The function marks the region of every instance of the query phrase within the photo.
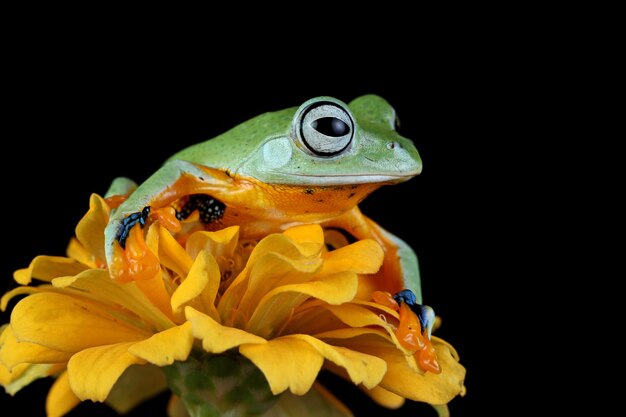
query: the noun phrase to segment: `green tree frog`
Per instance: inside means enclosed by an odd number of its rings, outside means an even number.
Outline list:
[[[421,303],[420,280],[416,255],[408,245],[362,214],[357,205],[369,194],[380,186],[405,181],[419,174],[423,168],[420,157],[413,143],[395,131],[396,112],[381,96],[367,95],[355,99],[348,105],[332,97],[319,97],[307,101],[299,107],[260,115],[210,140],[189,147],[175,154],[156,172],[139,186],[125,178],[116,179],[106,196],[114,207],[105,234],[106,261],[116,277],[130,280],[132,275],[139,272],[132,266],[133,250],[126,245],[128,239],[133,239],[133,232],[156,218],[174,228],[180,228],[180,222],[192,215],[199,216],[203,229],[212,230],[239,224],[241,236],[253,239],[300,224],[318,223],[328,230],[339,229],[358,239],[375,239],[385,251],[384,263],[377,275],[364,279],[359,291],[370,288],[396,294],[407,288],[415,294],[414,302]]]

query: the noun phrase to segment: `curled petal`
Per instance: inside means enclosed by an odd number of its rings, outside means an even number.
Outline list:
[[[146,400],[167,389],[167,385],[164,374],[159,367],[148,364],[144,365],[134,365],[127,368],[115,383],[112,389],[108,395],[105,402],[116,411],[122,415],[126,414],[136,406]]]
[[[354,384],[362,384],[369,389],[373,388],[380,383],[387,369],[385,361],[375,356],[338,346],[333,346],[323,342],[318,339],[308,335],[291,335],[286,337],[292,338],[304,341],[314,347],[324,358],[345,369]]]
[[[250,332],[268,337],[278,331],[292,313],[294,309],[310,297],[318,299],[330,304],[340,304],[350,301],[356,293],[358,285],[358,276],[352,272],[340,272],[319,281],[313,281],[301,284],[287,285],[273,289],[265,295],[254,312],[248,323],[247,328]]]
[[[83,350],[73,355],[67,365],[69,380],[72,390],[79,399],[102,402],[106,399],[113,386],[123,372],[131,365],[146,363],[143,359],[128,353],[128,349],[134,344],[131,342],[99,346]]]
[[[0,363],[0,383],[8,394],[13,395],[23,388],[35,380],[56,374],[64,370],[66,364],[34,364],[24,363],[16,366],[10,371]]]
[[[3,334],[3,341],[0,350],[0,362],[10,370],[17,365],[24,363],[45,363],[49,364],[67,362],[71,356],[70,353],[53,350],[37,344],[17,341],[10,326]]]
[[[369,239],[365,239],[329,252],[324,255],[324,267],[322,274],[340,271],[352,271],[361,274],[374,274],[379,270],[382,264],[384,256],[384,252],[379,244],[373,240]]]
[[[206,251],[216,257],[222,256],[227,257],[231,257],[236,249],[239,237],[239,226],[232,226],[214,232],[204,231],[199,231],[192,234],[186,242],[186,251],[194,260],[201,251]]]
[[[183,325],[171,328],[160,332],[145,340],[136,343],[127,350],[134,355],[159,366],[171,365],[175,361],[183,361],[187,359],[191,351],[193,344],[192,324],[186,321]]]
[[[377,403],[382,406],[391,409],[396,409],[402,406],[405,402],[405,398],[392,392],[385,389],[379,386],[377,386],[371,389],[363,389],[364,392]]]
[[[18,303],[11,314],[11,326],[18,341],[35,343],[51,349],[63,352],[77,352],[88,347],[111,344],[126,341],[137,341],[146,338],[148,334],[134,327],[127,325],[95,304],[88,301],[66,295],[54,293],[38,293],[25,298]]]
[[[90,198],[89,206],[89,210],[78,224],[75,230],[76,236],[78,240],[87,251],[93,258],[92,262],[95,260],[103,261],[105,259],[104,250],[104,230],[108,223],[109,219],[109,209],[103,198],[93,193]]]
[[[288,389],[296,395],[303,395],[308,392],[315,380],[321,368],[324,359],[315,348],[305,341],[290,337],[284,337],[271,340],[263,344],[244,344],[239,347],[240,353],[249,359],[262,371],[269,383],[272,393],[276,395],[281,393]]]
[[[96,269],[90,269],[75,276],[63,277],[54,279],[52,283],[55,288],[72,289],[79,290],[81,295],[89,298],[97,302],[106,302],[113,306],[120,306],[133,312],[138,316],[151,323],[158,329],[165,329],[174,326],[174,323],[161,311],[154,304],[134,283],[125,284],[121,285],[112,280],[107,271]]]
[[[214,257],[206,251],[201,251],[195,260],[186,278],[173,293],[171,299],[171,308],[179,315],[182,311],[182,307],[188,303],[196,299],[201,307],[215,318],[219,317],[214,306],[214,302],[220,285],[220,269]]]
[[[202,340],[202,345],[204,350],[210,353],[220,353],[243,344],[265,344],[266,340],[258,336],[236,328],[224,326],[220,324],[210,317],[188,306],[184,309],[187,320],[191,322],[193,330],[193,335],[197,338]]]
[[[82,264],[71,258],[52,256],[42,256],[34,257],[28,268],[18,270],[14,272],[14,277],[15,281],[22,285],[28,285],[33,278],[43,281],[50,281],[54,278],[65,276],[75,275],[89,268]]]
[[[48,393],[46,401],[46,411],[47,417],[62,417],[79,404],[80,400],[73,392],[70,386],[67,372],[63,372],[56,380]]]

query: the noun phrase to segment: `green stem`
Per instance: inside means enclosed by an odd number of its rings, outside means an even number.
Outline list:
[[[169,385],[172,391],[182,399],[190,417],[248,417],[259,416],[273,406],[279,397],[273,395],[265,378],[259,369],[247,359],[239,355],[222,354],[220,355],[204,355],[200,357],[190,357],[186,362],[176,362],[170,366],[163,368]]]

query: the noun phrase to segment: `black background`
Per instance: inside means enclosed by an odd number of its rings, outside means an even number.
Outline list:
[[[507,77],[507,68],[482,59],[469,46],[432,52],[416,63],[413,56],[384,57],[382,66],[372,67],[366,58],[350,65],[309,68],[305,62],[289,61],[259,62],[252,59],[223,66],[182,56],[144,55],[140,48],[119,55],[114,51],[75,49],[47,45],[19,56],[11,66],[12,76],[7,80],[8,122],[4,139],[12,148],[5,147],[2,169],[3,194],[0,216],[5,247],[0,262],[1,289],[12,289],[11,272],[26,265],[37,254],[62,255],[75,225],[87,209],[90,192],[104,193],[113,177],[125,175],[141,183],[170,155],[184,147],[212,137],[260,113],[298,105],[310,97],[327,94],[348,102],[361,94],[376,93],[386,98],[396,109],[401,121],[400,133],[414,141],[425,165],[422,175],[406,183],[380,189],[363,202],[361,209],[384,227],[413,246],[420,259],[424,299],[444,320],[438,334],[457,348],[467,371],[467,396],[451,401],[452,416],[486,415],[493,411],[492,402],[507,402],[509,379],[502,357],[506,347],[505,300],[517,289],[510,285],[517,271],[508,254],[511,237],[523,224],[507,215],[518,180],[508,177],[515,154],[519,153],[521,126],[508,126],[507,136],[502,128],[511,116],[507,106],[510,96],[520,94],[519,80]],[[378,408],[348,384],[324,374],[323,379],[357,416],[382,415],[394,416],[435,415],[428,407],[411,402],[395,412]],[[37,381],[12,398],[1,393],[0,406],[17,405],[30,415],[43,415],[43,404],[50,380]],[[160,396],[129,415],[165,415],[166,396]],[[82,404],[69,415],[114,416],[113,412],[102,404]],[[2,322],[8,321],[9,313],[3,313]]]

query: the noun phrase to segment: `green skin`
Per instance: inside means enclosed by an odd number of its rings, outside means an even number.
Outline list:
[[[199,166],[210,167],[234,176],[252,178],[264,184],[301,187],[303,191],[311,187],[323,187],[365,184],[387,184],[405,181],[420,173],[423,166],[417,150],[411,141],[395,132],[396,112],[382,97],[367,94],[354,100],[348,105],[331,97],[319,97],[308,101],[299,107],[260,115],[210,140],[190,146],[174,155],[154,174],[130,194],[129,198],[113,212],[105,232],[105,247],[107,262],[111,262],[116,238],[122,219],[151,205],[158,194],[175,183],[184,174],[200,177],[208,175]],[[324,154],[316,153],[315,139],[307,141],[311,137],[319,138],[318,133],[304,127],[309,121],[304,116],[308,110],[321,104],[326,103],[318,117],[337,117],[350,126],[351,137],[345,148],[337,149],[332,137],[321,137],[330,148],[323,148]],[[380,232],[398,248],[405,287],[413,291],[421,304],[421,295],[417,259],[413,250],[401,240],[380,228]],[[134,189],[136,185],[128,179],[120,178],[113,183],[107,195],[125,194]],[[320,224],[328,221],[320,210]],[[228,210],[238,209],[225,201]],[[284,223],[285,227],[294,225],[294,221]]]

